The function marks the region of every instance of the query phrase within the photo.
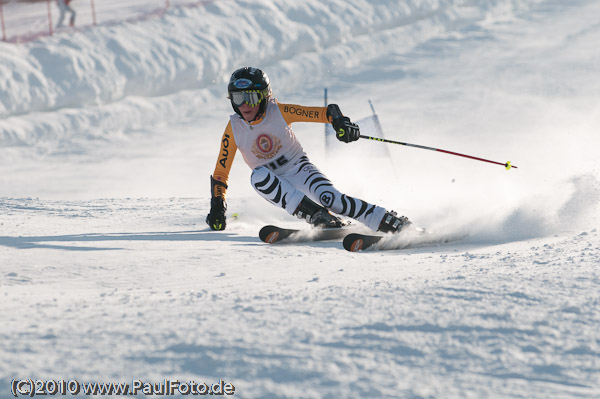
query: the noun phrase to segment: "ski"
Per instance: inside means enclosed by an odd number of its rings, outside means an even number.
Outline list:
[[[457,241],[467,236],[467,234],[458,233],[444,234],[434,234],[423,229],[409,231],[396,234],[376,235],[370,234],[352,233],[345,236],[343,240],[343,246],[347,251],[354,252],[363,251],[368,249],[383,250],[396,250],[444,244]]]
[[[259,237],[263,242],[271,244],[283,241],[290,242],[300,242],[321,241],[339,239],[347,235],[351,231],[353,230],[353,226],[346,226],[339,228],[323,228],[301,229],[294,229],[284,228],[272,225],[269,225],[262,227],[259,233]]]
[[[352,233],[345,236],[343,240],[343,247],[348,251],[352,252],[356,252],[367,249],[375,244],[381,240],[384,236]]]

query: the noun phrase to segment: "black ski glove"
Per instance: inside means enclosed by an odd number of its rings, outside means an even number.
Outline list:
[[[336,133],[337,139],[346,143],[358,140],[360,135],[359,126],[354,123],[352,123],[348,117],[344,117],[340,119],[334,120],[332,124]]]
[[[337,104],[330,104],[327,109],[327,114],[331,122],[336,135],[337,139],[346,143],[358,140],[360,137],[360,130],[358,124],[352,123],[348,117],[343,116]]]
[[[211,198],[211,209],[209,214],[207,215],[206,222],[212,230],[225,230],[226,226],[226,218],[225,214],[227,207],[226,202],[223,198],[217,197]]]
[[[227,207],[224,197],[224,193],[223,189],[227,190],[227,186],[225,183],[215,180],[211,175],[210,179],[211,183],[211,206],[210,213],[207,215],[206,222],[212,230],[220,231],[226,229],[226,218],[225,214]]]

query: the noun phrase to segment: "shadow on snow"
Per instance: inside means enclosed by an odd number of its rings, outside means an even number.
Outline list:
[[[223,240],[253,244],[258,244],[258,238],[253,236],[242,236],[228,233],[207,230],[203,231],[158,232],[136,233],[124,233],[88,234],[45,236],[22,236],[16,237],[4,236],[0,236],[0,245],[18,249],[55,249],[73,251],[118,250],[126,248],[112,247],[85,246],[57,244],[60,243],[87,243],[102,242],[125,241],[221,241]]]

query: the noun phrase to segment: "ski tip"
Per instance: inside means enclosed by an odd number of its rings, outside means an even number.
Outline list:
[[[344,237],[343,244],[344,249],[351,252],[356,252],[361,251],[364,247],[364,236],[360,234],[349,234]]]
[[[279,238],[279,230],[276,226],[268,225],[269,226],[265,226],[260,230],[259,234],[259,238],[264,242],[268,243],[272,243],[276,242]]]
[[[348,251],[352,252],[356,252],[363,251],[372,246],[381,240],[384,236],[376,235],[368,235],[357,233],[353,233],[345,236],[343,242],[343,247]]]
[[[269,244],[273,244],[287,239],[294,234],[300,231],[296,229],[286,229],[271,225],[262,227],[259,233],[259,238],[264,242]]]

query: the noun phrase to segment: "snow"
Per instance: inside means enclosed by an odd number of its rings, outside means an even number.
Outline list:
[[[161,382],[164,378],[211,383],[222,379],[236,386],[234,398],[600,398],[600,238],[597,231],[600,213],[600,106],[598,2],[590,0],[453,1],[449,0],[239,1],[222,0],[195,7],[178,6],[144,20],[105,23],[20,44],[0,43],[0,397],[9,397],[12,378],[75,379],[81,382]],[[249,185],[250,170],[237,158],[230,180],[228,230],[211,232],[204,222],[209,206],[208,178],[214,167],[221,135],[231,111],[225,93],[229,73],[243,65],[261,66],[270,76],[279,101],[319,106],[326,86],[330,97],[352,120],[370,116],[372,99],[387,138],[454,151],[516,165],[513,170],[431,151],[389,145],[390,160],[381,157],[377,142],[336,143],[326,153],[322,125],[293,126],[310,157],[344,192],[386,206],[435,231],[470,235],[453,244],[396,251],[348,253],[336,242],[268,246],[258,240],[258,230],[265,223],[305,226],[258,197]],[[27,22],[34,17],[22,3],[13,3]],[[119,2],[134,10],[140,1]]]

